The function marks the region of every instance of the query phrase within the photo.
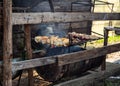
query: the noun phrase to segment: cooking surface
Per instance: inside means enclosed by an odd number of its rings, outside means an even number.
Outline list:
[[[35,37],[35,41],[38,43],[47,44],[53,47],[54,45],[54,47],[67,46],[80,43],[84,43],[90,41],[97,40],[101,38],[94,35],[88,35],[74,32],[69,32],[66,37],[59,38],[61,37],[53,35],[51,36],[37,36]]]

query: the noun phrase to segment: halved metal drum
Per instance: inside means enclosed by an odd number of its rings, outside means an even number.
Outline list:
[[[76,75],[78,76],[87,71],[91,69],[99,67],[103,60],[103,57],[98,57],[96,58],[87,60],[81,61],[74,63],[69,64],[61,66],[58,66],[57,62],[56,64],[53,64],[40,67],[37,67],[36,69],[39,75],[43,77],[45,80],[52,81],[56,81],[64,77],[72,76]],[[62,53],[62,54],[66,53],[70,54],[68,53],[80,51],[86,50],[82,48],[81,48],[78,46],[72,46],[70,47],[71,51],[69,52],[67,51],[69,50],[65,50],[70,48],[68,47],[62,47],[51,49],[48,50],[46,56],[49,56],[58,55]],[[74,56],[73,59],[75,58]]]

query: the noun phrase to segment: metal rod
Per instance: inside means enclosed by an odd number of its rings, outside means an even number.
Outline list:
[[[104,37],[104,35],[98,33],[93,31],[91,31],[91,32],[101,36]]]
[[[53,1],[52,0],[48,0],[50,6],[51,12],[55,12],[53,4]]]

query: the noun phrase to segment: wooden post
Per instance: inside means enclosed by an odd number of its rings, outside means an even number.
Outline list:
[[[108,42],[108,29],[104,28],[104,46],[107,46]]]
[[[11,64],[11,58],[13,57],[12,46],[12,0],[3,0],[3,22],[4,26],[3,24],[4,28],[4,32],[3,47],[3,86],[12,86],[12,71],[11,67],[12,69]]]
[[[31,42],[31,34],[30,25],[25,25],[25,39],[26,47],[27,55],[28,59],[32,59],[32,55]],[[28,86],[33,86],[33,70],[32,69],[28,69]]]
[[[105,27],[104,29],[104,46],[107,46],[108,42],[108,31]],[[106,58],[107,54],[106,56],[105,54],[104,59],[101,66],[101,70],[105,70],[106,68]]]

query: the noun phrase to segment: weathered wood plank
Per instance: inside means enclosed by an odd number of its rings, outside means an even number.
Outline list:
[[[30,25],[25,25],[25,41],[27,54],[28,58],[27,56],[28,59],[32,59],[32,55],[31,42],[31,30]],[[28,86],[33,86],[33,70],[32,69],[28,69]]]
[[[23,69],[32,68],[45,65],[52,64],[56,62],[56,58],[54,57],[47,57],[43,58],[40,58],[28,60],[23,61],[15,62],[12,63],[12,70],[14,70],[14,71]]]
[[[76,62],[83,60],[84,60],[97,57],[100,56],[101,56],[114,52],[120,51],[120,42],[119,44],[111,45],[100,48],[92,49],[93,50],[88,50],[77,52],[72,53],[68,54],[64,55],[66,54],[59,56],[58,57],[58,63],[59,65],[63,65]]]
[[[3,8],[3,15],[4,19],[3,20],[4,32],[4,36],[3,43],[4,41],[3,46],[3,86],[12,86],[12,71],[11,58],[13,57],[12,42],[12,0],[3,0],[3,4],[4,2],[3,6],[4,10]]]
[[[12,65],[12,69],[15,70],[19,70],[29,68],[40,66],[41,66],[54,63],[55,63],[57,58],[58,64],[59,65],[61,65],[59,66],[63,65],[76,62],[88,59],[95,58],[99,56],[105,55],[110,53],[120,51],[120,42],[119,44],[111,45],[105,47],[99,48],[94,49],[90,50],[81,51],[68,54],[64,54],[55,56],[40,58],[29,60],[27,60],[19,62],[13,62]]]
[[[83,76],[79,78],[71,80],[64,82],[63,82],[59,84],[53,85],[56,86],[92,86],[94,82],[101,80],[102,80],[111,76],[115,74],[120,72],[120,65],[118,64],[107,63],[106,70],[104,72],[99,70],[97,71],[99,72],[92,72],[92,73],[85,76]]]
[[[13,19],[12,17],[12,23],[16,25],[17,24],[35,24],[43,22],[77,22],[85,20],[120,20],[120,13],[87,13],[71,12],[54,12],[56,13],[50,12],[44,12],[42,13],[13,13],[12,15]]]
[[[119,26],[118,28],[116,27],[109,26],[107,27],[103,28],[109,31],[120,31]]]

